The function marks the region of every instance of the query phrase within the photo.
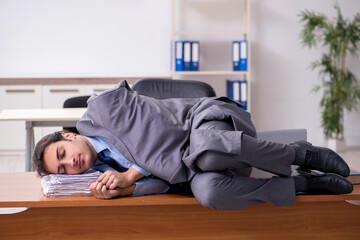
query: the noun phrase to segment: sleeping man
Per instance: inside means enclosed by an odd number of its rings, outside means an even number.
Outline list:
[[[270,203],[277,206],[290,206],[294,204],[297,192],[342,194],[351,193],[353,189],[352,184],[344,178],[349,175],[349,167],[342,158],[330,149],[313,146],[306,142],[295,142],[291,144],[282,144],[256,139],[256,131],[249,113],[241,109],[241,105],[225,97],[178,99],[167,99],[161,100],[139,95],[130,88],[124,79],[115,88],[98,95],[93,95],[88,101],[88,109],[77,124],[79,135],[67,132],[57,132],[46,136],[37,143],[33,156],[36,171],[41,175],[52,173],[67,174],[77,174],[93,168],[104,172],[96,182],[89,183],[89,187],[94,196],[103,199],[129,195],[159,194],[172,190],[181,194],[192,193],[203,206],[213,209],[234,210],[263,203]],[[252,166],[277,175],[268,179],[258,179],[249,177]],[[311,175],[304,172],[296,176],[291,176],[291,165],[297,165],[305,169],[315,169],[325,174]]]

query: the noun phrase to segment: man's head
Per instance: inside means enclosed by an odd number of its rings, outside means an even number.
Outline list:
[[[64,174],[79,174],[84,172],[90,168],[96,160],[97,154],[95,150],[90,143],[85,137],[69,132],[60,131],[48,135],[44,137],[37,143],[32,157],[35,169],[40,176],[53,173]]]

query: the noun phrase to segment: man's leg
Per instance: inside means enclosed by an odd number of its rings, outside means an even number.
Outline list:
[[[196,164],[202,171],[212,171],[228,169],[240,169],[245,165],[249,165],[256,168],[282,176],[290,176],[291,172],[291,165],[298,165],[305,168],[323,171],[324,172],[335,173],[345,177],[349,175],[349,168],[345,161],[337,154],[330,149],[312,146],[311,144],[304,142],[296,142],[292,144],[283,144],[261,140],[251,136],[234,131],[231,123],[219,121],[210,121],[202,124],[198,129],[205,130],[219,131],[219,134],[224,134],[224,130],[231,134],[233,141],[237,140],[237,138],[241,138],[240,145],[235,154],[230,154],[225,151],[215,151],[209,150],[204,152],[197,157]],[[227,144],[231,144],[231,140],[227,140]]]
[[[242,137],[240,149],[241,149],[240,154],[227,154],[226,152],[208,151],[201,154],[196,160],[196,164],[199,169],[203,171],[215,171],[231,169],[242,169],[251,166],[266,171],[283,176],[291,176],[291,165],[295,158],[295,147],[283,144],[259,140],[254,137],[239,133],[239,137]],[[231,123],[220,121],[210,121],[202,124],[199,129],[216,130],[234,131]]]
[[[222,210],[238,210],[247,207],[258,205],[264,203],[269,203],[278,206],[291,206],[294,204],[297,192],[317,193],[329,193],[342,194],[351,193],[353,189],[351,184],[347,180],[340,176],[335,174],[326,174],[318,176],[308,176],[304,186],[303,183],[302,176],[292,177],[274,177],[270,179],[256,179],[242,176],[229,172],[205,172],[196,174],[191,182],[191,189],[196,199],[206,208]]]
[[[295,200],[295,189],[293,177],[274,177],[270,179],[257,179],[235,175],[230,171],[228,172],[207,172],[196,174],[191,183],[191,190],[198,201],[205,207],[213,209],[230,210],[236,210],[264,203],[270,203],[276,206],[292,206]]]

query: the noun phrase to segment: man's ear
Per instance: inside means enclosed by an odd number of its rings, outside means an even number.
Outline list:
[[[73,133],[69,132],[65,132],[61,134],[63,135],[62,136],[67,139],[75,139],[76,137],[77,136]]]

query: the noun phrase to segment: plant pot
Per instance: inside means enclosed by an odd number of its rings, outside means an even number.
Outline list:
[[[342,152],[346,150],[346,143],[345,139],[340,140],[338,139],[330,138],[327,143],[328,147],[329,148],[336,152]]]

